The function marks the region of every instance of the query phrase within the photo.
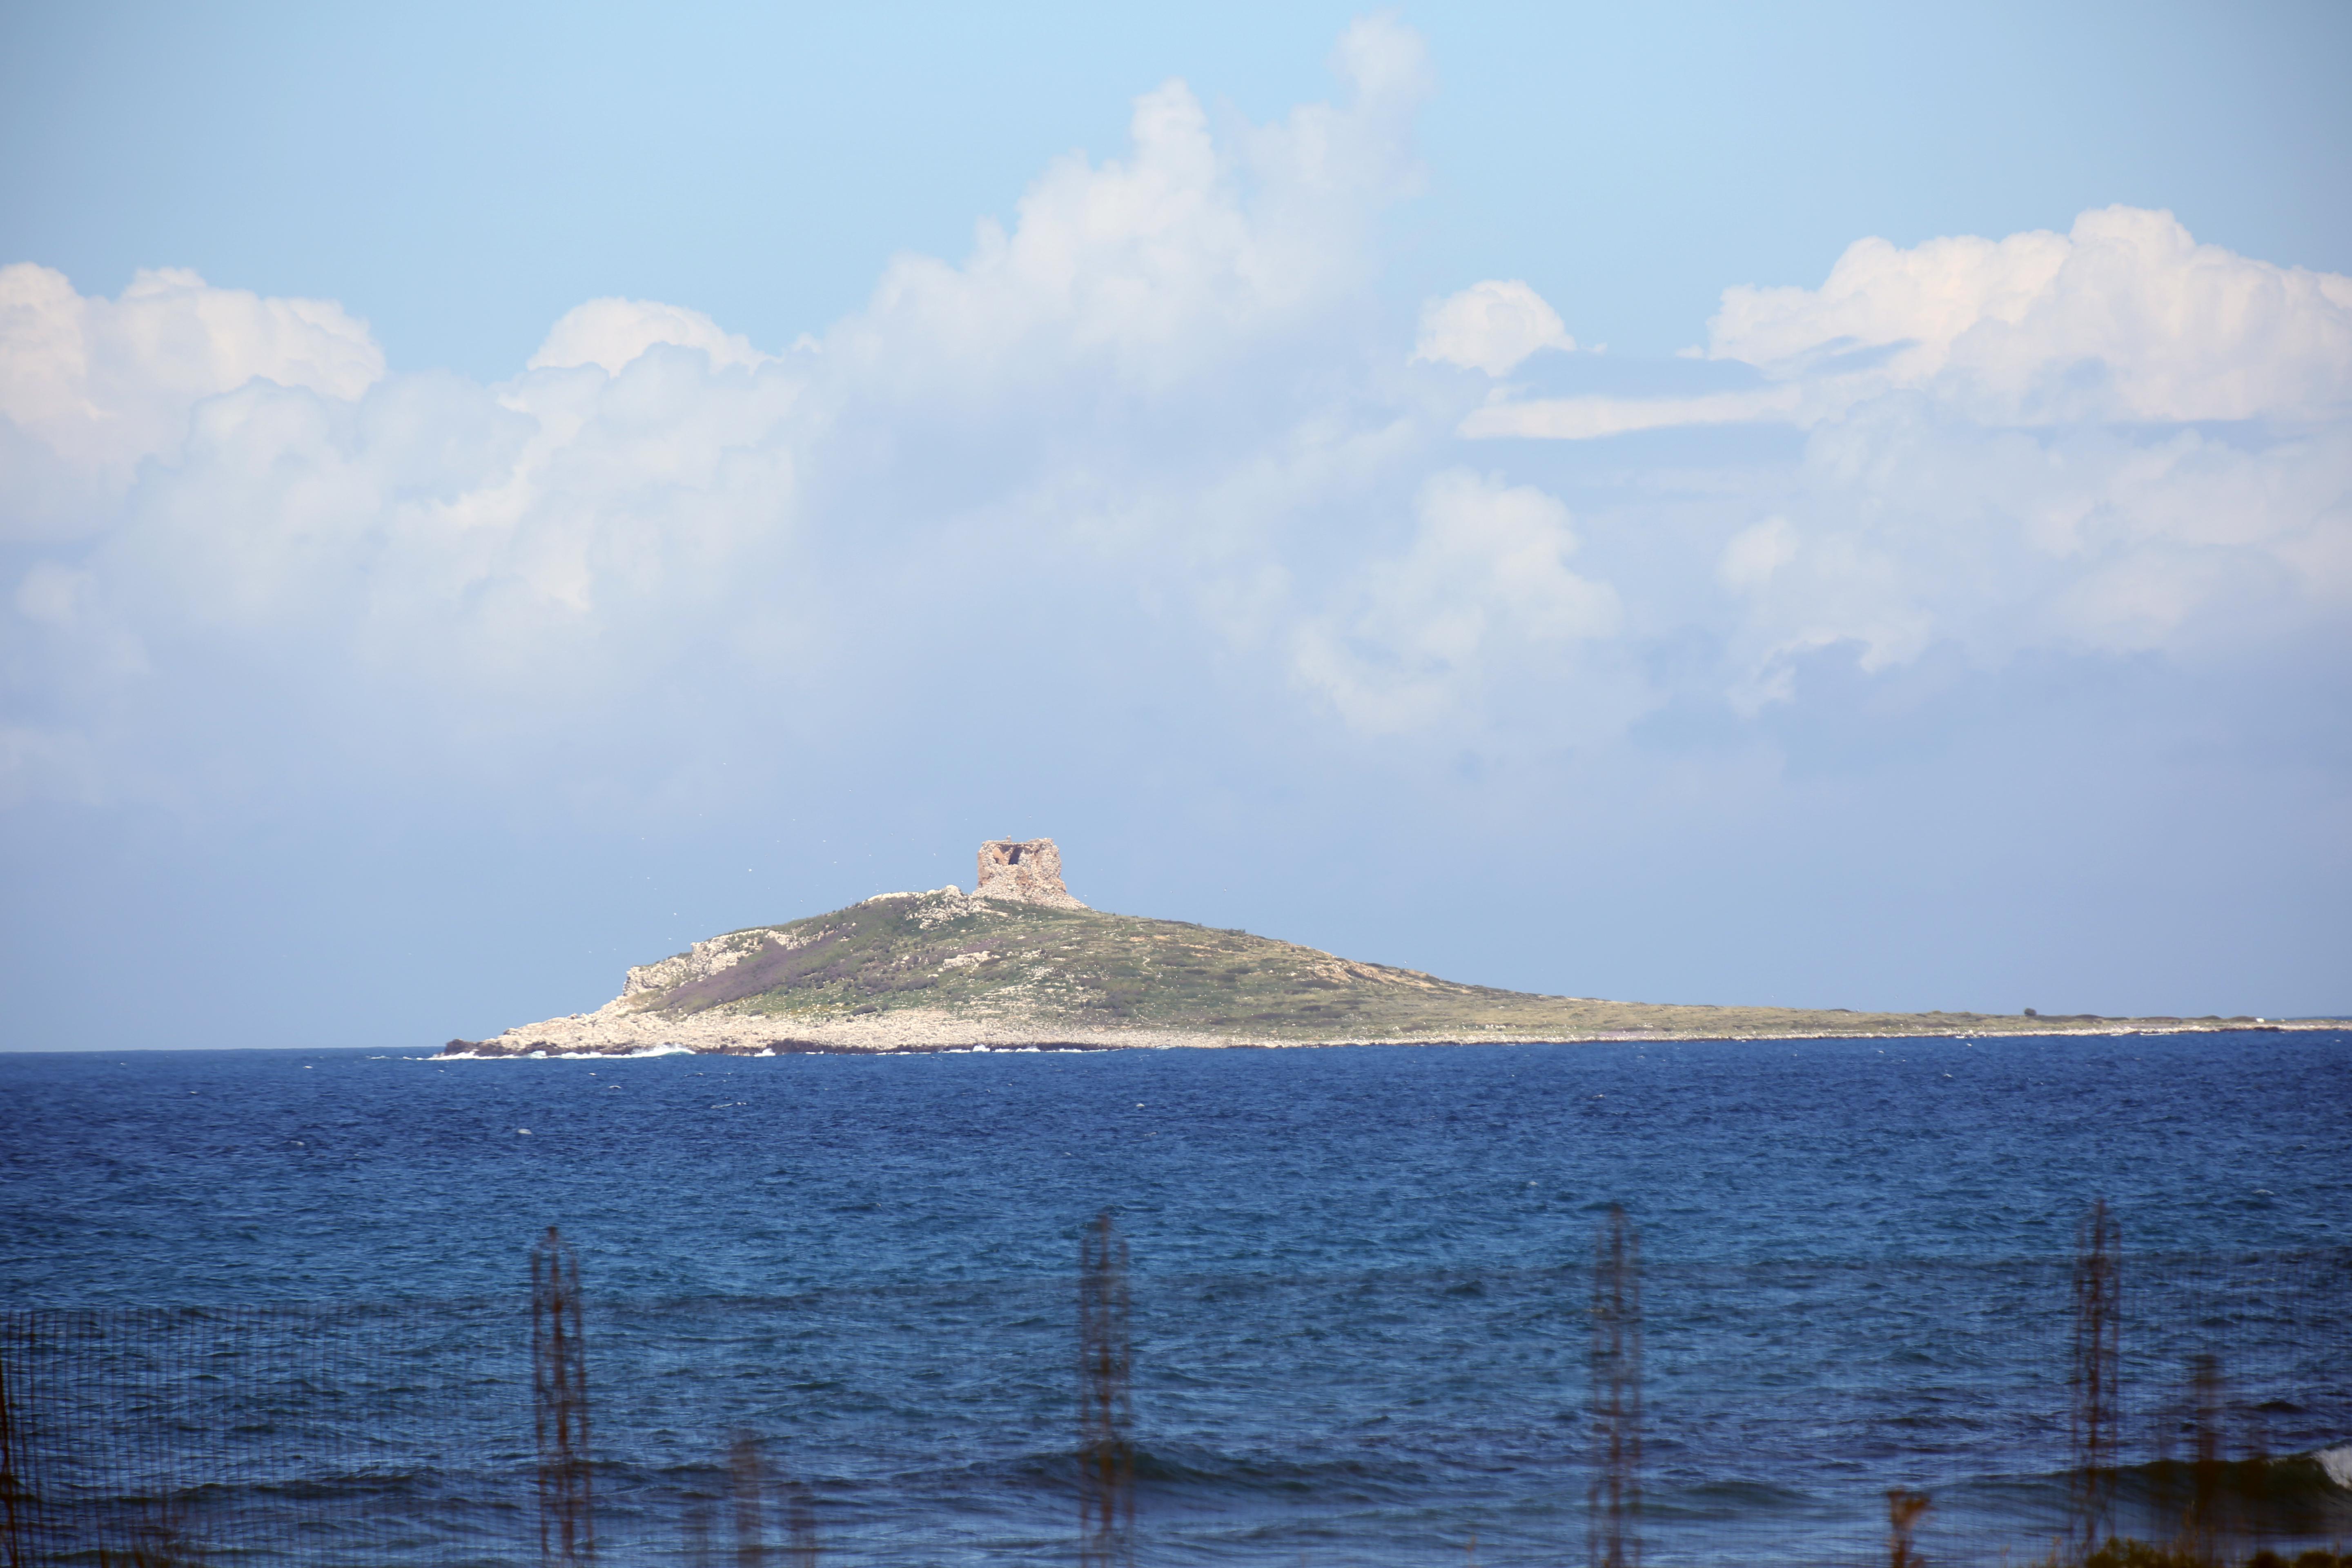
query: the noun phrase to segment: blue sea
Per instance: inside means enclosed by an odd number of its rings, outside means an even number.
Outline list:
[[[470,1061],[350,1051],[0,1055],[0,1309],[9,1312],[16,1425],[59,1554],[76,1519],[163,1518],[185,1562],[491,1565],[541,1560],[528,1252],[551,1225],[576,1252],[582,1283],[594,1554],[606,1563],[785,1561],[788,1497],[803,1550],[842,1563],[1024,1564],[1078,1561],[1076,1269],[1081,1231],[1107,1212],[1129,1260],[1134,1524],[1117,1550],[1138,1563],[1559,1563],[1591,1551],[1595,1243],[1615,1205],[1638,1234],[1641,1365],[1636,1535],[1649,1563],[1885,1562],[1889,1488],[1927,1494],[1918,1536],[1935,1562],[2032,1562],[2069,1526],[2070,1272],[2084,1211],[2104,1197],[2122,1230],[2121,1406],[2112,1528],[2171,1531],[2218,1486],[2249,1540],[2315,1545],[2352,1531],[2352,1033],[2252,1031],[2195,1036]]]

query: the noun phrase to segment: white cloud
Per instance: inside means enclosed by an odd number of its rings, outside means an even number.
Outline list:
[[[2303,422],[2340,418],[2352,402],[2352,278],[2273,265],[2197,242],[2169,213],[2117,206],[2083,213],[2067,236],[2040,230],[1998,239],[1942,237],[1906,250],[1873,237],[1849,247],[1821,288],[1728,288],[1711,326],[1707,358],[1752,364],[1778,385],[1768,390],[1679,398],[1590,398],[1492,404],[1468,416],[1465,436],[1583,439],[1678,425],[1769,419],[1815,426],[1889,393],[1919,393],[1956,416],[1999,426],[2267,420]]]
[[[1785,518],[1776,516],[1739,531],[1726,546],[1717,567],[1717,580],[1733,592],[1752,593],[1767,586],[1774,574],[1795,558],[1798,547],[1795,532]]]
[[[146,788],[205,746],[246,767],[263,737],[303,756],[373,747],[414,767],[481,767],[559,734],[603,757],[658,760],[706,702],[773,740],[824,702],[849,715],[824,741],[854,749],[946,679],[1057,679],[1106,704],[1153,679],[1332,715],[1355,734],[1544,749],[1613,737],[1657,700],[1646,658],[1712,661],[1690,679],[1748,710],[1794,697],[1805,653],[1838,645],[1883,672],[1947,644],[1988,665],[2036,647],[2186,658],[2323,634],[2352,602],[2352,447],[2343,411],[2345,281],[2196,247],[2164,214],[2089,213],[2070,235],[1853,247],[1821,290],[1729,290],[1709,352],[1752,365],[1758,385],[1673,397],[1472,398],[1457,375],[1411,371],[1375,297],[1378,214],[1416,185],[1409,129],[1427,77],[1417,38],[1377,20],[1350,29],[1339,53],[1347,100],[1220,132],[1181,81],[1140,96],[1121,155],[1055,161],[959,262],[903,256],[812,351],[769,355],[698,311],[648,301],[594,300],[560,319],[527,368],[488,388],[442,374],[388,376],[365,327],[332,305],[211,289],[187,273],[148,273],[118,300],[85,298],[43,268],[0,271],[0,487],[26,551],[0,611],[10,700],[36,714],[0,745],[16,792]],[[1460,467],[1460,434],[1577,439],[1760,421],[1806,428],[1802,458],[1750,457],[1704,475],[1656,464],[1592,502]],[[1504,374],[1539,349],[1571,346],[1558,315],[1521,282],[1486,281],[1425,310],[1413,358]],[[1150,636],[1167,657],[1141,671],[1116,667],[1122,640]]]
[[[442,374],[386,376],[363,329],[332,307],[211,290],[177,273],[124,296],[152,319],[165,295],[180,313],[141,337],[114,302],[80,298],[57,274],[20,268],[10,342],[39,350],[14,384],[34,428],[80,438],[120,421],[89,363],[110,353],[152,432],[99,455],[153,458],[133,487],[65,499],[88,542],[33,566],[10,597],[13,694],[79,722],[9,752],[22,769],[114,751],[127,789],[142,747],[155,775],[186,762],[168,745],[236,746],[257,726],[293,743],[292,711],[315,710],[300,748],[394,746],[415,766],[461,747],[474,766],[623,710],[622,751],[651,756],[691,693],[793,719],[814,694],[862,712],[890,699],[824,672],[830,650],[860,640],[968,665],[1024,657],[1026,623],[989,625],[980,605],[1071,597],[1076,615],[1120,615],[1066,584],[1093,572],[1120,597],[1231,647],[1279,635],[1284,539],[1437,436],[1328,374],[1328,356],[1370,313],[1371,218],[1414,184],[1409,126],[1427,78],[1418,37],[1388,21],[1351,27],[1337,53],[1349,97],[1217,136],[1189,88],[1173,81],[1136,100],[1132,147],[1118,160],[1060,159],[1022,196],[1010,227],[985,223],[963,262],[896,258],[866,307],[833,326],[815,351],[770,357],[699,312],[650,301],[595,300],[563,316],[521,374],[487,389]]]
[[[1487,280],[1446,298],[1427,302],[1423,307],[1412,361],[1448,363],[1482,370],[1490,376],[1503,376],[1539,349],[1571,351],[1577,346],[1556,312],[1532,288],[1521,280]]]
[[[1594,395],[1570,397],[1497,400],[1476,409],[1462,421],[1459,433],[1471,439],[1509,437],[1573,440],[1592,439],[1643,430],[1696,426],[1785,421],[1798,411],[1802,401],[1797,388],[1785,387],[1680,397],[1633,397]]]
[[[653,346],[666,344],[702,351],[715,368],[755,368],[770,360],[740,335],[729,333],[702,312],[657,302],[606,298],[587,301],[559,319],[527,366],[533,369],[593,364],[615,374]]]
[[[1991,429],[1921,416],[1917,407],[1897,401],[1813,434],[1783,514],[1735,533],[1718,561],[1717,579],[1742,596],[1732,689],[1746,705],[1796,694],[1782,672],[1790,658],[1832,644],[1853,644],[1865,670],[1887,669],[1945,642],[1991,667],[2035,647],[2111,654],[2160,652],[2189,661],[2332,637],[2352,600],[2352,431],[2343,427],[2245,445],[2179,429],[2150,440],[2097,426],[2059,431]]]
[[[912,255],[892,260],[866,308],[826,334],[826,350],[865,390],[906,401],[1002,400],[1025,383],[1104,374],[1127,387],[1158,392],[1302,330],[1360,294],[1370,279],[1368,223],[1374,213],[1411,189],[1415,175],[1405,149],[1407,128],[1427,85],[1420,38],[1393,22],[1375,18],[1349,27],[1334,62],[1356,95],[1346,106],[1309,105],[1220,145],[1190,87],[1173,80],[1136,100],[1129,157],[1096,164],[1077,153],[1055,161],[1019,201],[1013,229],[982,221],[972,253],[960,265]]]
[[[1921,389],[1986,422],[2049,424],[2092,420],[2153,422],[2328,417],[2352,400],[2352,278],[2273,265],[2197,242],[2170,213],[2118,206],[2083,213],[2068,236],[2036,231],[1994,241],[1970,237],[1936,239],[1906,251],[1874,238],[1849,247],[1821,289],[1732,288],[1710,326],[1709,356],[1754,363],[1778,378],[1825,382],[1822,412],[1884,390]],[[1842,357],[1875,350],[1865,365],[1843,369]]]
[[[1809,430],[1803,459],[1793,470],[1748,476],[1774,516],[1717,533],[1716,580],[1734,594],[1727,690],[1744,710],[1794,696],[1793,660],[1831,645],[1852,646],[1864,671],[1886,671],[1946,643],[1990,666],[2033,647],[2195,658],[2328,633],[2352,591],[2352,279],[2276,266],[2196,242],[2169,214],[2118,207],[2084,213],[2070,232],[1937,239],[1906,250],[1873,238],[1851,246],[1820,289],[1731,288],[1711,326],[1709,358],[1751,365],[1765,384],[1751,389],[1670,397],[1492,398],[1462,420],[1463,436],[1587,440],[1637,431],[1772,420]]]
[[[1576,644],[1615,636],[1622,621],[1617,595],[1608,584],[1579,576],[1566,563],[1580,546],[1565,505],[1536,488],[1507,486],[1496,478],[1455,468],[1432,476],[1419,490],[1414,533],[1401,553],[1368,563],[1340,587],[1329,610],[1300,627],[1293,649],[1294,674],[1304,685],[1325,695],[1352,725],[1373,733],[1393,733],[1426,728],[1477,728],[1493,716],[1479,711],[1489,689],[1498,684],[1566,684]]]
[[[64,492],[85,508],[120,491],[141,459],[176,454],[194,403],[259,379],[338,399],[354,399],[384,375],[383,357],[365,326],[331,300],[262,298],[247,291],[212,288],[192,270],[142,270],[116,300],[79,295],[61,272],[21,262],[0,268],[0,487],[20,531],[53,531],[55,502],[33,521],[21,517],[26,502],[50,490]]]

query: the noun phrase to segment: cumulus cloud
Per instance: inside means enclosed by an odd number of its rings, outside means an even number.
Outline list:
[[[1917,392],[1956,416],[1984,423],[2052,426],[2084,423],[2339,419],[2352,400],[2352,278],[2271,264],[2196,241],[2170,213],[2118,206],[2083,213],[2066,236],[2040,230],[1995,240],[1974,237],[1939,237],[1906,250],[1873,237],[1849,247],[1821,288],[1728,288],[1710,328],[1706,358],[1753,365],[1776,386],[1699,398],[1596,398],[1531,400],[1481,407],[1464,425],[1465,436],[1587,439],[1676,425],[1758,420],[1818,426],[1889,393]]]
[[[1188,86],[1172,81],[1138,99],[1124,156],[1055,161],[961,261],[897,258],[867,302],[801,352],[769,355],[696,310],[649,301],[594,300],[564,315],[516,377],[487,388],[442,374],[388,376],[364,327],[332,306],[209,289],[188,274],[149,274],[118,302],[83,297],[44,268],[10,270],[8,426],[69,479],[113,476],[61,500],[84,543],[30,563],[10,586],[9,679],[36,721],[9,745],[10,766],[38,771],[107,750],[179,745],[200,710],[223,726],[311,723],[314,748],[406,731],[412,756],[506,746],[625,710],[638,741],[663,731],[686,690],[793,716],[814,690],[854,707],[887,699],[824,676],[832,651],[857,638],[915,650],[969,639],[974,604],[1038,593],[1037,576],[1110,573],[1115,593],[1235,647],[1277,635],[1284,527],[1355,496],[1415,445],[1394,408],[1367,417],[1326,366],[1371,313],[1369,231],[1379,210],[1413,188],[1410,123],[1428,82],[1418,37],[1377,18],[1350,27],[1336,54],[1343,97],[1218,136]],[[992,658],[1024,658],[1019,626],[998,626]]]
[[[1391,733],[1439,726],[1478,729],[1493,717],[1479,710],[1488,691],[1497,685],[1550,684],[1554,701],[1564,700],[1578,644],[1613,637],[1622,622],[1617,595],[1608,584],[1580,576],[1566,564],[1580,546],[1567,507],[1534,487],[1507,485],[1495,476],[1452,468],[1431,477],[1419,489],[1412,534],[1401,552],[1368,562],[1339,589],[1332,607],[1299,628],[1292,652],[1295,677],[1326,696],[1352,724],[1376,733]]]
[[[1490,376],[1503,376],[1540,349],[1572,351],[1576,345],[1559,315],[1533,289],[1521,280],[1488,280],[1423,307],[1413,362],[1442,363],[1482,370]]]
[[[1558,314],[1522,281],[1487,280],[1424,306],[1410,353],[1377,293],[1378,217],[1418,185],[1410,130],[1429,79],[1418,38],[1381,19],[1349,28],[1335,56],[1342,93],[1264,124],[1216,128],[1182,81],[1141,94],[1118,156],[1054,161],[961,259],[894,258],[863,306],[793,349],[761,348],[690,308],[606,298],[566,312],[516,375],[488,387],[442,374],[388,374],[365,326],[329,302],[266,299],[159,271],[108,300],[36,266],[0,269],[0,488],[19,549],[0,606],[11,714],[0,752],[16,794],[137,793],[208,753],[254,772],[257,748],[363,753],[389,766],[481,770],[558,738],[617,767],[716,732],[855,747],[960,680],[1017,689],[1048,673],[1097,710],[1209,687],[1365,743],[1556,746],[1616,738],[1662,700],[1654,672],[1671,664],[1748,714],[1793,698],[1805,657],[1835,647],[1882,673],[1946,645],[1989,667],[2032,647],[2180,658],[2329,636],[2352,601],[2345,281],[2198,247],[2168,215],[2111,208],[2057,234],[1852,247],[1820,289],[1728,289],[1707,353],[1753,384],[1669,397],[1526,398],[1470,384],[1573,343]],[[1696,443],[1756,421],[1802,430],[1802,451],[1707,473],[1663,462],[1632,476],[1605,505],[1464,460],[1464,437],[1583,440],[1674,428]]]
[[[1994,665],[2030,647],[2196,655],[2326,627],[2352,593],[2347,516],[2352,510],[2352,279],[2273,265],[2196,242],[2169,213],[2117,207],[2084,213],[2069,232],[1937,239],[1906,250],[1870,238],[1850,247],[1820,289],[1733,287],[1711,323],[1707,358],[1753,367],[1761,385],[1693,396],[1495,398],[1464,417],[1465,437],[1588,440],[1644,430],[1775,422],[1806,430],[1803,458],[1787,474],[1759,479],[1772,515],[1737,527],[1720,545],[1714,575],[1738,605],[1726,641],[1739,661],[1727,689],[1745,710],[1793,695],[1792,662],[1821,647],[1850,644],[1864,670],[1885,670],[1946,643]]]
[[[262,298],[247,291],[213,288],[193,271],[173,268],[141,271],[115,299],[80,296],[63,274],[29,262],[0,267],[0,528],[16,539],[74,531],[90,525],[93,512],[121,492],[140,460],[175,455],[196,402],[259,379],[338,399],[355,398],[384,374],[383,356],[364,325],[331,300]]]
[[[1896,400],[1814,433],[1780,514],[1735,533],[1717,560],[1717,580],[1744,604],[1733,643],[1743,662],[1731,688],[1746,706],[1792,696],[1790,660],[1830,644],[1852,644],[1866,671],[1908,662],[1939,642],[1992,667],[2036,647],[2125,655],[2161,651],[2192,660],[2340,636],[2352,583],[2352,432],[2340,426],[2282,437],[2234,441],[2188,427],[2155,437],[2101,426],[2032,431],[1923,417],[1916,405]]]
[[[1936,239],[1906,251],[1873,237],[1849,247],[1820,289],[1730,288],[1710,326],[1709,356],[1754,363],[1776,378],[1824,383],[1810,411],[1816,416],[1885,390],[1920,389],[1982,421],[2050,425],[2090,420],[2158,422],[2328,417],[2352,400],[2352,278],[2277,266],[2197,242],[2170,213],[2118,206],[2084,213],[2066,236],[2039,230],[1996,241],[1969,237]]]
[[[905,402],[995,401],[1045,380],[1089,387],[1097,375],[1132,390],[1160,393],[1258,351],[1269,337],[1284,342],[1362,293],[1371,279],[1367,225],[1374,214],[1412,188],[1406,133],[1427,83],[1419,37],[1387,18],[1352,26],[1334,60],[1354,94],[1345,105],[1310,105],[1220,145],[1192,89],[1173,80],[1136,100],[1129,156],[1097,164],[1076,153],[1055,162],[1017,204],[1013,226],[981,222],[972,253],[960,264],[913,255],[892,260],[866,308],[824,335],[826,353],[859,390]]]
[[[715,368],[756,367],[771,358],[753,348],[746,337],[728,332],[700,311],[657,302],[606,298],[585,302],[561,317],[528,363],[530,369],[561,368],[592,363],[615,374],[653,346],[668,345],[701,351]]]

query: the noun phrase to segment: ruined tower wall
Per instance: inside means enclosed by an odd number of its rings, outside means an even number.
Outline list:
[[[1025,841],[996,840],[983,844],[979,850],[975,897],[1013,900],[1060,908],[1083,909],[1087,907],[1070,894],[1062,880],[1060,852],[1050,837]]]

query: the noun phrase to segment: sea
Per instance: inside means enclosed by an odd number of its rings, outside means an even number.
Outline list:
[[[252,1564],[1444,1564],[1965,1563],[2063,1561],[2085,1532],[2202,1542],[2221,1560],[2352,1542],[2352,1032],[2256,1030],[2170,1035],[479,1060],[346,1049],[0,1054],[0,1508],[13,1563],[142,1560]]]

